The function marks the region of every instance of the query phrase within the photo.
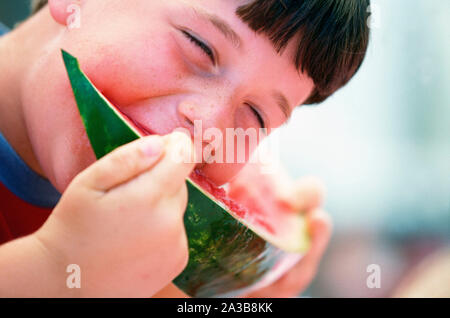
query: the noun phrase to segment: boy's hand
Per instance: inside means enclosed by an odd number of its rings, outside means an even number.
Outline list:
[[[146,137],[119,148],[92,165],[75,178],[66,191],[49,219],[35,235],[40,240],[63,274],[70,263],[79,265],[81,272],[81,287],[79,296],[119,297],[124,296],[149,297],[173,280],[184,269],[188,259],[187,241],[183,221],[183,217],[187,201],[187,191],[185,180],[194,167],[194,161],[186,159],[192,152],[192,143],[187,135],[175,133],[165,137],[153,136]]]
[[[230,185],[230,194],[245,205],[246,200],[257,203],[266,208],[276,209],[280,202],[287,203],[294,213],[305,213],[312,241],[310,249],[294,268],[273,284],[244,296],[261,298],[270,297],[293,297],[297,296],[306,289],[313,279],[318,268],[320,260],[326,248],[331,235],[331,220],[327,213],[320,208],[324,194],[324,188],[316,178],[306,178],[295,181],[290,180],[283,171],[272,174],[261,174],[257,166],[248,165]],[[267,194],[267,188],[272,190],[273,196]],[[258,191],[264,191],[267,195],[261,195]],[[285,210],[278,213],[286,213]],[[281,205],[286,208],[286,204]]]

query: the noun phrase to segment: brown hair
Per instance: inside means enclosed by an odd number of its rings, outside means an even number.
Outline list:
[[[36,13],[38,11],[47,4],[48,0],[31,0],[31,9],[32,14]]]
[[[238,9],[236,14],[256,32],[262,33],[268,36],[277,50],[282,51],[291,39],[294,39],[296,35],[300,35],[297,45],[297,51],[293,62],[297,68],[307,73],[313,80],[315,84],[315,90],[304,104],[312,104],[322,102],[349,81],[360,67],[366,54],[369,40],[369,27],[367,23],[370,0],[254,0]]]
[[[281,52],[287,45],[289,41],[300,35],[294,62],[297,69],[307,73],[313,80],[315,84],[315,90],[304,104],[313,104],[322,102],[340,88],[347,84],[360,67],[365,57],[369,40],[369,28],[368,24],[370,0],[253,0],[238,8],[236,14],[253,30],[269,37],[277,51]],[[32,13],[36,12],[47,4],[47,0],[32,0]]]

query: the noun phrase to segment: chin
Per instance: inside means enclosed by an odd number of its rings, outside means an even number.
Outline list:
[[[76,176],[96,161],[95,155],[89,146],[89,148],[85,150],[74,151],[64,150],[63,152],[59,151],[57,153],[62,155],[53,156],[51,160],[52,164],[45,171],[48,178],[55,188],[61,193],[65,191]]]
[[[49,180],[52,184],[60,193],[64,193],[74,178],[78,175],[78,171],[74,169],[68,169],[68,167],[55,167],[53,173],[49,174]]]

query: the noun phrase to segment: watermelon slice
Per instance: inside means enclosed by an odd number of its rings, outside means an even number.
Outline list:
[[[309,245],[309,241],[305,221],[301,215],[288,213],[275,215],[256,213],[228,198],[224,189],[217,187],[199,172],[195,170],[186,181],[189,195],[184,221],[189,245],[189,261],[187,266],[174,282],[181,290],[193,297],[234,296],[244,292],[270,284],[296,263]],[[96,157],[101,158],[116,148],[148,134],[107,100],[82,71],[76,58],[62,50],[63,58],[80,114]]]

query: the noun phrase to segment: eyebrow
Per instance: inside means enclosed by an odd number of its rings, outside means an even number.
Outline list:
[[[273,96],[277,102],[278,105],[287,119],[289,119],[292,113],[291,108],[287,99],[281,92],[277,91],[273,93]]]
[[[231,42],[235,48],[240,49],[242,44],[242,41],[240,37],[232,28],[227,22],[218,16],[199,9],[197,8],[193,8],[193,12],[194,12],[196,16],[209,22],[220,32],[225,36],[225,38]]]

